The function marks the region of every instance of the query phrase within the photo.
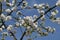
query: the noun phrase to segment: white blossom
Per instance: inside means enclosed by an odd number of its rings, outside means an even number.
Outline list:
[[[30,29],[30,26],[27,26],[27,29]]]
[[[45,15],[44,15],[39,19],[43,20],[45,17]]]
[[[44,8],[45,4],[43,3],[41,4],[39,4],[39,9],[44,9],[45,7]]]
[[[11,16],[7,16],[5,19],[5,21],[11,20],[13,18]]]
[[[11,8],[14,4],[6,2],[6,4],[10,6]]]
[[[7,28],[8,31],[12,30],[13,26],[11,25],[10,24]]]
[[[12,0],[12,3],[10,3],[6,0],[5,0],[6,4],[10,6],[11,7],[13,7],[15,5],[16,1],[17,0]]]
[[[54,33],[55,29],[56,28],[49,28],[48,32]]]
[[[37,17],[37,15],[34,15],[33,17],[34,21]]]
[[[32,26],[35,28],[39,27],[38,26],[38,24],[37,26],[34,22]]]
[[[2,24],[2,28],[5,28],[4,24],[3,26]]]
[[[15,6],[11,8],[11,10],[16,11],[17,10],[17,6]]]
[[[56,17],[56,20],[60,20],[59,16],[57,19]]]
[[[16,15],[17,14],[18,15],[22,15],[21,11],[17,11]]]
[[[33,7],[35,8],[39,8],[38,4],[34,4]]]
[[[49,26],[48,25],[47,31],[50,32],[51,32],[51,29],[53,29]]]
[[[2,34],[3,36],[7,36],[8,34],[8,32],[3,32]]]
[[[24,24],[26,22],[23,20],[21,20],[21,24]]]
[[[54,22],[58,22],[56,23],[60,24],[60,18],[55,18],[57,19],[52,21]]]
[[[43,10],[37,9],[38,13],[40,13],[42,15],[46,12]]]
[[[34,22],[33,21],[33,18],[30,16],[26,16],[25,18],[24,16],[24,21],[30,23]]]
[[[20,21],[19,19],[20,25],[21,27],[25,22],[22,18]]]
[[[57,29],[53,28],[53,32],[54,31]]]
[[[60,6],[60,0],[58,0],[56,4],[56,6]]]
[[[33,21],[31,20],[29,20],[29,25],[33,25]]]
[[[45,9],[49,9],[50,8],[48,2],[45,6]]]
[[[52,12],[51,13],[53,16],[57,14],[58,12],[58,10],[55,10]]]
[[[60,23],[60,18],[58,18],[57,17],[56,22],[58,22],[59,25]]]
[[[12,3],[13,4],[15,4],[16,0],[13,0]]]
[[[22,9],[26,8],[28,3],[25,1],[23,1],[23,5],[21,7]]]
[[[42,10],[40,11],[41,15],[45,13],[45,12],[46,11]]]
[[[17,22],[15,23],[16,27],[20,26],[19,22]]]
[[[28,4],[27,1],[23,1],[23,4],[27,5]]]
[[[2,13],[1,16],[2,19],[5,19],[6,16]]]
[[[30,20],[32,18],[30,16],[26,16],[25,18],[24,16],[24,20]]]
[[[42,28],[37,27],[37,29],[36,30],[41,32]]]
[[[49,25],[48,27],[45,27],[45,29],[48,29]]]
[[[0,28],[0,32],[1,31],[4,29]]]
[[[12,11],[9,9],[4,10],[8,13],[10,13]]]
[[[54,33],[56,29],[54,27],[53,29],[52,27],[51,32]]]
[[[35,20],[37,18],[36,14],[35,16],[31,17],[33,16],[28,16],[24,17],[25,24],[24,25],[25,27],[28,22],[29,25],[27,26],[31,25],[32,28],[37,28],[38,26],[37,22],[35,23],[33,23],[34,19],[32,18],[36,17]]]
[[[47,32],[49,32],[54,33],[55,29],[56,28],[52,28],[48,26],[47,28],[46,26]]]
[[[58,12],[57,8],[56,10],[54,10],[55,13],[59,13]]]
[[[55,12],[51,12],[52,15],[56,15],[56,13]]]

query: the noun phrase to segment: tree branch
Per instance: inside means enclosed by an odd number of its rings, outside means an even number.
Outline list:
[[[25,0],[22,0],[22,1],[18,3],[17,7],[21,5],[21,3]]]
[[[23,0],[17,4],[17,7],[21,5],[21,3],[25,0]],[[8,15],[8,16],[12,14],[13,10],[11,10],[11,11]]]
[[[2,3],[0,1],[0,16],[2,13]],[[7,28],[5,24],[3,23],[5,23],[1,18],[0,20],[2,20],[2,25],[0,26],[4,25],[6,30]],[[14,38],[16,40],[17,40],[14,34],[12,34],[14,33],[10,31],[10,32]]]
[[[20,39],[21,40],[23,40],[23,38],[26,33],[26,28]]]
[[[58,7],[56,5],[50,8],[46,11],[45,11],[44,15],[45,15],[50,11],[56,7]],[[40,19],[43,15],[40,15],[34,22],[34,23]]]
[[[17,40],[13,32],[11,30],[10,32],[11,34],[14,38],[14,40]]]
[[[50,11],[56,7],[58,7],[56,5],[52,7],[46,11],[45,11],[44,15],[45,15]],[[25,30],[20,39],[21,40],[23,40],[24,35],[25,37],[26,31],[27,30]],[[43,15],[40,15],[34,22],[34,23],[38,21]]]

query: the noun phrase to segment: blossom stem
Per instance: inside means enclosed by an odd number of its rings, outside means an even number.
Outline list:
[[[23,36],[24,37],[26,33],[26,28],[20,39],[21,40],[23,40]]]
[[[2,3],[0,1],[0,16],[2,12]],[[7,29],[6,25],[4,24],[5,22],[1,19],[3,24],[0,26],[4,25],[5,26],[5,29]],[[14,34],[12,34],[14,33],[10,31],[10,32],[14,38],[16,40],[17,40]]]
[[[45,15],[50,11],[56,7],[58,7],[56,5],[52,7],[46,11],[45,10],[45,14],[44,15]],[[43,15],[41,15],[34,21],[34,23],[38,21]],[[23,36],[24,37],[26,33],[26,29],[20,39],[21,40],[23,40]]]
[[[21,3],[25,0],[23,0],[20,2],[19,3],[17,6],[17,7],[21,5]],[[12,14],[13,10],[11,10],[11,11],[8,15],[8,16]],[[25,16],[24,14],[23,16]]]
[[[11,30],[10,32],[12,36],[13,36],[15,40],[17,40],[13,32]]]
[[[17,6],[17,7],[21,5],[21,3],[25,0],[23,0],[20,2],[19,3]]]
[[[50,11],[56,7],[58,7],[56,5],[50,8],[46,11],[45,11],[44,15],[45,15]],[[34,23],[38,21],[43,15],[40,15],[34,22]]]

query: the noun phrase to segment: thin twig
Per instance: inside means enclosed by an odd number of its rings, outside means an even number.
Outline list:
[[[21,3],[25,0],[23,0],[17,4],[17,7],[21,5]],[[7,15],[11,15],[13,11],[12,9],[11,12]]]
[[[13,32],[11,30],[10,32],[11,34],[14,38],[14,40],[17,40]]]
[[[50,11],[56,7],[58,7],[56,5],[52,7],[46,11],[44,15],[45,15]],[[37,22],[43,15],[40,15],[33,23]],[[23,36],[24,37],[26,33],[26,29],[20,39],[21,40],[23,40]]]
[[[56,7],[58,7],[56,5],[52,7],[46,11],[45,11],[44,15],[45,15],[50,11]],[[40,19],[43,15],[40,15],[34,22],[34,23]]]
[[[26,33],[26,28],[20,39],[21,40],[23,40],[23,36],[24,37]]]
[[[22,0],[22,1],[18,3],[17,7],[21,5],[21,3],[25,0]]]
[[[0,1],[0,16],[2,13],[2,3]],[[0,26],[4,25],[6,30],[7,28],[4,21],[1,19],[3,24]],[[16,40],[17,40],[14,34],[12,34],[14,33],[10,31],[10,32],[14,38]]]

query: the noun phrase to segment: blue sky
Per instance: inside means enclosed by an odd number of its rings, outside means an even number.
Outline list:
[[[49,35],[48,36],[35,38],[34,40],[60,40],[60,24],[54,23],[52,22],[47,18],[45,26],[52,26],[52,28],[55,27],[56,29],[55,33],[53,34],[49,33]],[[36,3],[38,4],[43,3],[47,3],[51,6],[54,6],[57,0],[28,0],[26,1],[30,4],[27,5],[32,6]],[[40,16],[38,15],[40,14],[36,11],[38,10],[30,9],[32,10],[25,9],[20,11],[25,15],[31,16],[36,15]],[[15,30],[17,30],[16,38],[17,36],[18,39],[19,40],[19,39],[22,34],[20,31],[20,28],[19,28]],[[60,7],[55,8],[59,10],[59,12],[56,17],[60,17]],[[6,40],[13,40],[12,36],[10,39],[9,35],[7,38],[6,36]],[[26,38],[25,36],[23,40],[26,40]],[[14,22],[11,22],[8,24],[12,23]],[[15,13],[17,12],[12,12]],[[21,0],[17,0],[19,1]],[[5,6],[4,5],[4,7],[5,7]],[[14,14],[13,13],[13,15],[14,15]],[[24,29],[23,28],[23,30],[24,30]],[[35,36],[35,33],[34,34]],[[0,36],[0,38],[1,38],[1,37]]]

